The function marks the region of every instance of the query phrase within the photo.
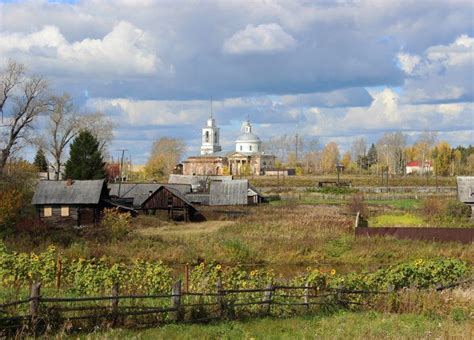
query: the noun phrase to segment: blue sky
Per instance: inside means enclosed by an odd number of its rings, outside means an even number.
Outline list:
[[[0,1],[0,64],[12,57],[28,65],[31,72],[45,74],[57,92],[70,92],[80,107],[89,110],[101,110],[117,122],[114,141],[109,150],[127,148],[137,163],[145,163],[152,141],[164,136],[184,138],[188,147],[187,155],[196,153],[199,147],[200,130],[209,114],[210,101],[213,97],[214,115],[220,127],[224,148],[230,149],[239,131],[240,122],[249,115],[258,134],[265,140],[276,134],[299,134],[319,138],[322,145],[334,140],[346,151],[355,137],[364,136],[372,143],[386,131],[405,131],[412,142],[424,130],[438,130],[439,137],[455,145],[473,143],[474,42],[473,7],[471,1],[371,1],[367,0],[311,1],[300,0],[282,1],[186,1],[120,0],[112,1],[84,0],[75,1]]]

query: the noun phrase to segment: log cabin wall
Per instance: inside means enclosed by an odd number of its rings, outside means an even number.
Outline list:
[[[73,227],[83,225],[96,225],[100,220],[100,216],[101,210],[99,206],[89,205],[67,205],[40,205],[36,206],[36,210],[39,217],[44,221],[56,227]],[[61,216],[61,209],[68,206],[69,212],[68,216]],[[45,216],[45,208],[51,208],[51,216]]]

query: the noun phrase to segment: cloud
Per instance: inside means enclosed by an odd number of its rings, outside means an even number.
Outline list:
[[[223,49],[224,52],[230,54],[240,54],[263,53],[279,52],[293,48],[296,44],[296,40],[289,34],[284,31],[281,26],[275,23],[263,24],[256,26],[250,24],[246,26],[246,28],[237,32],[224,42]]]
[[[0,47],[0,54],[23,59],[28,56],[28,64],[32,63],[34,68],[39,68],[54,69],[56,74],[60,71],[67,74],[76,73],[126,75],[144,75],[156,73],[161,64],[159,58],[152,52],[153,40],[149,34],[125,21],[121,21],[114,26],[112,30],[101,39],[85,39],[71,43],[66,40],[58,27],[51,25],[44,26],[41,30],[30,33],[10,33],[6,32],[0,33],[0,39],[2,43]]]
[[[421,56],[402,53],[398,55],[401,67],[409,76],[406,80],[403,88],[406,94],[406,101],[412,103],[461,102],[474,99],[474,82],[472,76],[474,73],[474,38],[465,35],[461,35],[455,39],[455,41],[447,45],[437,45],[427,48]]]

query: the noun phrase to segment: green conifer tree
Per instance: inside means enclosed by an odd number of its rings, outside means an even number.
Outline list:
[[[378,162],[378,157],[377,150],[373,142],[367,154],[367,163],[368,167],[370,167]]]
[[[48,171],[48,164],[43,150],[41,149],[43,148],[39,148],[37,152],[34,160],[34,164],[38,169],[40,172],[44,172]]]
[[[97,140],[89,131],[85,130],[80,133],[71,144],[70,149],[70,156],[65,168],[65,177],[77,180],[83,180],[102,179],[106,176],[104,167],[105,163],[99,150],[99,143]]]

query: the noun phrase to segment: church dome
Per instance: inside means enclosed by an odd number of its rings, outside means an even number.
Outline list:
[[[237,142],[260,142],[260,138],[258,136],[251,132],[247,132],[249,133],[243,133],[237,137],[236,143]]]
[[[252,132],[252,127],[248,119],[242,125],[241,130],[241,134],[237,138],[235,142],[235,146],[236,146],[235,150],[240,153],[250,155],[260,152],[261,140],[257,135]]]

